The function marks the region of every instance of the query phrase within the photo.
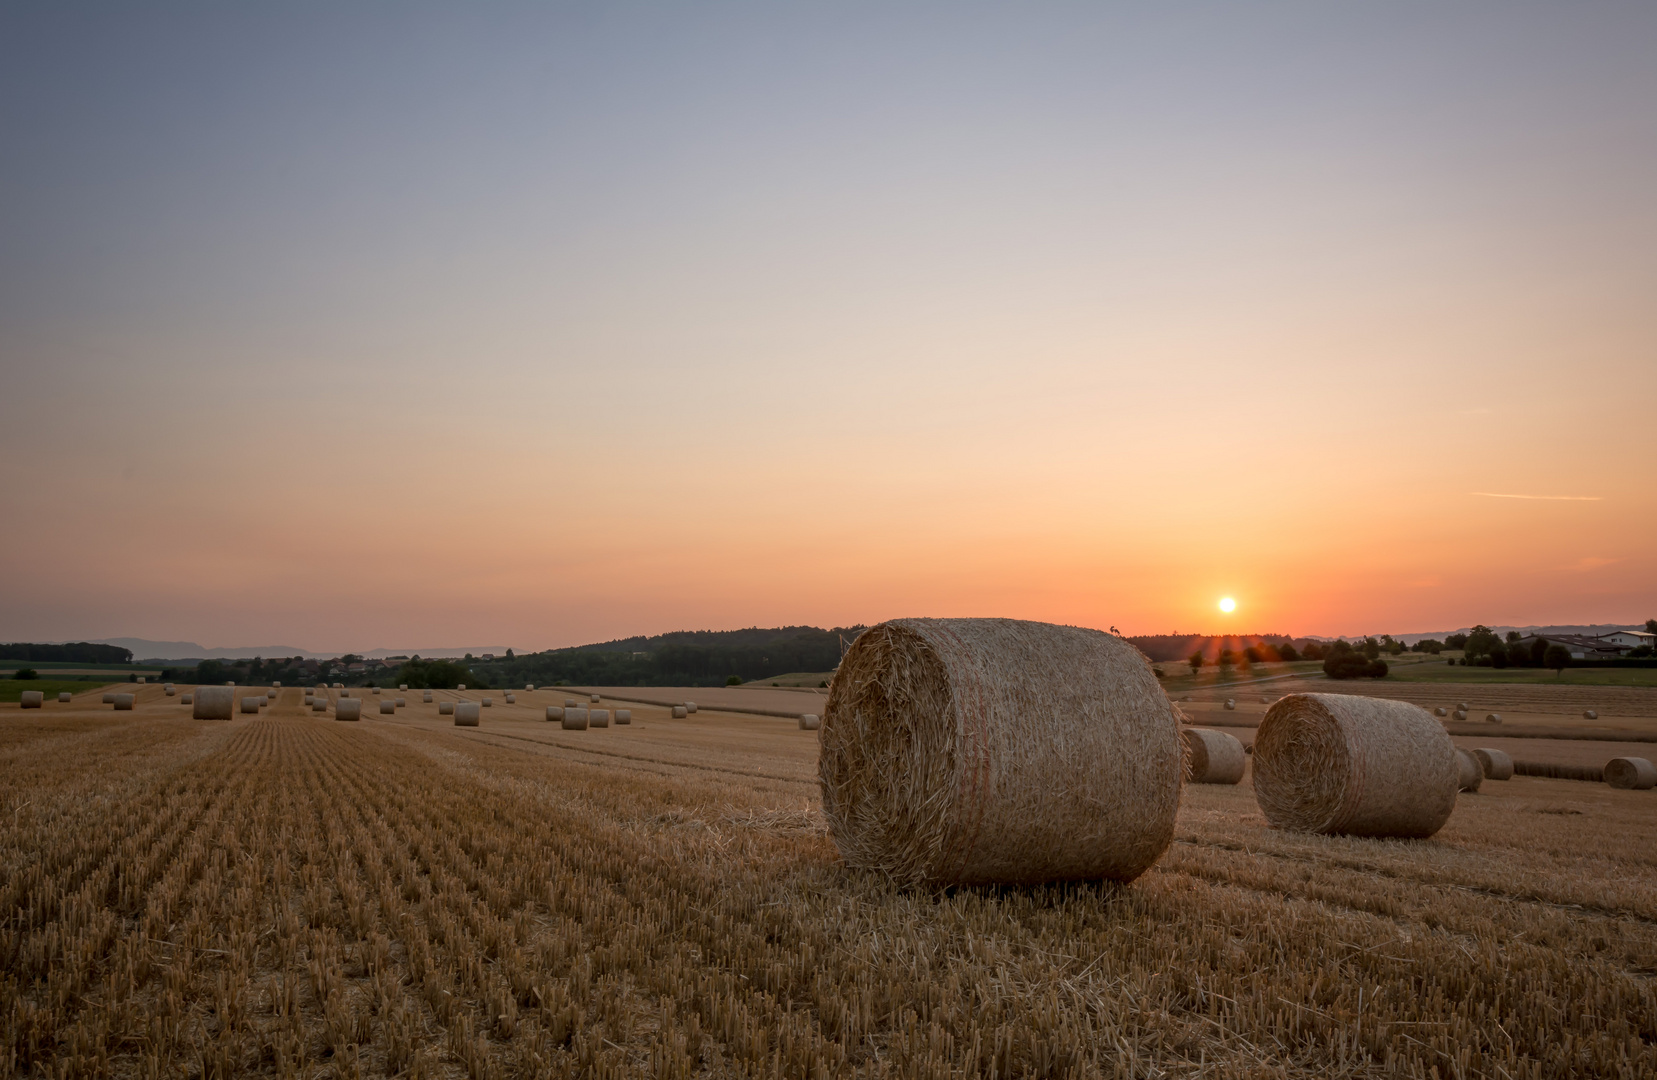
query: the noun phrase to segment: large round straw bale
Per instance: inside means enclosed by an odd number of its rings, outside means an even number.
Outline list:
[[[312,711],[318,713],[326,712],[329,706],[329,699],[324,696],[315,696],[311,702]]]
[[[697,706],[695,702],[691,701],[686,701],[684,704],[687,714],[694,715],[697,711]]]
[[[335,721],[359,721],[362,710],[362,698],[343,698],[336,703],[335,710]]]
[[[21,692],[20,699],[20,707],[24,709],[43,709],[44,695],[43,691],[26,690]]]
[[[1657,786],[1657,767],[1648,759],[1637,757],[1618,757],[1610,760],[1604,768],[1604,780],[1610,787],[1622,789],[1645,790]]]
[[[455,711],[455,702],[439,702],[438,707],[439,715],[452,715]]]
[[[504,701],[508,704],[515,704],[515,695],[510,692],[504,693]]]
[[[1473,753],[1460,747],[1455,750],[1458,773],[1458,791],[1463,792],[1477,792],[1484,779],[1483,767]]]
[[[1228,733],[1202,728],[1186,728],[1182,732],[1188,758],[1187,777],[1191,782],[1200,783],[1236,785],[1243,778],[1247,756],[1240,740]]]
[[[115,695],[113,692],[107,692],[102,695],[102,704],[114,704]]]
[[[235,696],[234,689],[228,686],[201,686],[194,692],[192,718],[199,719],[231,720]]]
[[[70,703],[72,700],[72,694],[69,692],[60,692],[57,699],[59,703]]]
[[[819,730],[821,726],[820,716],[816,714],[801,714],[799,718],[799,726],[800,730]]]
[[[588,726],[588,712],[586,708],[566,706],[562,711],[561,725],[564,730],[585,730]]]
[[[594,693],[589,695],[590,699],[590,703],[595,704],[600,702],[601,698],[599,694]]]
[[[379,713],[383,715],[395,714],[396,706],[394,701],[387,699],[383,699],[379,704]]]
[[[565,708],[560,706],[547,706],[545,710],[545,719],[547,722],[560,721],[564,718]]]
[[[631,721],[631,713],[630,709],[616,709],[614,712],[614,722],[618,725],[630,725]]]
[[[1447,732],[1423,708],[1404,702],[1336,694],[1292,694],[1281,699],[1267,711],[1255,738],[1253,780],[1257,802],[1271,825],[1282,829],[1363,836],[1426,837],[1440,829],[1454,808],[1459,776],[1455,748]]]
[[[685,707],[681,705],[672,706],[671,714],[673,718],[679,719],[686,718],[687,714]]]
[[[402,697],[397,697],[394,701],[394,709],[400,709],[406,707],[406,699]]]
[[[480,703],[471,701],[456,702],[454,722],[456,726],[479,726],[480,720]]]
[[[192,704],[193,700],[193,694],[183,694],[180,699],[180,703],[187,705]]]
[[[1500,781],[1510,780],[1514,773],[1514,765],[1511,757],[1504,751],[1492,748],[1477,748],[1471,752],[1479,762],[1485,779]]]
[[[240,712],[243,714],[257,714],[260,708],[261,698],[252,696],[245,696],[240,699]]]
[[[610,725],[610,714],[608,709],[588,709],[589,728],[608,728]]]
[[[821,721],[819,774],[830,832],[846,864],[914,883],[1030,883],[1053,880],[1132,879],[1152,865],[1172,841],[1183,763],[1176,715],[1145,658],[1127,641],[1095,630],[1008,619],[902,619],[881,624],[861,634],[840,663]]]
[[[1583,716],[1585,719],[1594,720],[1598,718],[1597,710],[1588,709],[1583,711]]]
[[[1224,703],[1224,708],[1229,711],[1235,710],[1235,699],[1227,699]]]

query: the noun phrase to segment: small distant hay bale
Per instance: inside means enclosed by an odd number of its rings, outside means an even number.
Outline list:
[[[798,722],[800,730],[820,730],[821,724],[820,716],[816,714],[811,714],[801,714]]]
[[[313,698],[311,705],[313,712],[320,713],[326,712],[329,706],[329,701],[327,697],[319,695]]]
[[[169,685],[164,688],[164,692],[165,696],[176,696],[176,688]]]
[[[432,691],[428,690],[424,690],[422,693],[422,703],[432,703],[434,699],[433,696]]]
[[[594,693],[589,695],[590,699],[590,703],[595,704],[599,703],[602,700],[599,694]]]
[[[1469,711],[1471,707],[1468,703],[1462,702],[1458,702],[1455,707],[1457,711],[1465,712]]]
[[[608,728],[610,724],[610,714],[608,709],[588,709],[588,716],[589,728]]]
[[[273,688],[281,688],[282,682],[278,680],[271,683]]]
[[[1456,748],[1456,760],[1458,772],[1458,791],[1465,793],[1476,793],[1484,779],[1483,768],[1474,754],[1464,749]]]
[[[1514,774],[1514,764],[1512,758],[1504,751],[1492,748],[1477,748],[1471,752],[1479,762],[1485,779],[1497,781],[1508,781]]]
[[[229,686],[201,686],[194,693],[192,719],[231,720],[235,702],[234,688]],[[192,700],[187,696],[186,701]]]
[[[1335,694],[1291,694],[1279,700],[1266,714],[1255,738],[1253,780],[1258,805],[1272,826],[1286,830],[1382,837],[1428,837],[1440,829],[1454,808],[1459,778],[1455,748],[1447,732],[1421,707],[1404,702]]]
[[[455,718],[454,722],[455,726],[480,726],[480,703],[471,701],[456,702],[454,714]]]
[[[1184,766],[1176,714],[1143,655],[1125,640],[1099,631],[1010,619],[901,619],[862,632],[840,663],[821,718],[819,773],[829,832],[848,867],[873,870],[902,883],[979,884],[1137,878],[1160,857],[1172,841]]]
[[[492,698],[486,695],[481,697],[480,703],[481,707],[492,707]]]
[[[251,696],[245,696],[240,699],[240,712],[243,714],[258,714],[263,698]]]
[[[570,708],[577,707],[579,704],[576,699],[567,696],[564,701],[564,708]]]
[[[1485,722],[1499,724],[1504,723],[1500,714],[1492,712],[1487,714],[1485,718]]]
[[[440,702],[438,706],[439,715],[451,715],[455,713],[455,702]]]
[[[564,718],[565,708],[560,706],[547,706],[545,710],[545,719],[547,722],[560,721]]]
[[[102,695],[102,704],[113,704],[115,699],[115,692],[107,692]]]
[[[1234,699],[1226,699],[1224,703],[1224,708],[1229,711],[1235,710],[1236,705]]]
[[[407,684],[399,684],[397,689],[401,692],[405,692],[409,689]]]
[[[1228,733],[1202,728],[1188,728],[1182,730],[1188,761],[1186,775],[1192,783],[1236,785],[1243,779],[1247,757],[1241,741]]]
[[[691,701],[686,701],[684,704],[687,714],[693,715],[697,713],[697,706],[695,702]]]
[[[1437,717],[1446,717],[1448,714],[1448,710],[1444,707],[1436,707],[1433,714]]]
[[[630,709],[616,709],[613,715],[615,725],[630,725],[631,721],[631,713]]]
[[[59,703],[70,703],[72,700],[72,693],[64,691],[66,692],[60,692],[57,699]]]
[[[267,691],[266,697],[273,700],[277,697],[277,693],[275,689],[270,689],[272,690]]]
[[[137,684],[146,684],[146,676],[136,676],[135,680]]]
[[[510,692],[504,693],[504,701],[508,704],[515,704],[515,695]]]
[[[345,684],[337,682],[333,684],[333,689],[343,689]]]
[[[184,694],[180,699],[180,703],[187,705],[192,704],[193,700],[193,694]]]
[[[24,709],[43,709],[44,695],[43,691],[26,690],[21,692],[20,699],[20,707]]]
[[[1453,714],[1453,718],[1458,721],[1466,721],[1468,718],[1467,711],[1458,709]]]
[[[397,697],[394,701],[394,709],[400,709],[406,707],[406,699],[402,697]]]
[[[561,723],[564,730],[586,730],[589,722],[588,712],[586,708],[566,706],[562,711]]]
[[[527,692],[533,692],[535,688],[534,684],[530,683],[525,685],[524,690]]]
[[[1604,782],[1613,788],[1633,790],[1646,790],[1657,786],[1657,767],[1648,759],[1637,757],[1617,757],[1608,761],[1603,770]]]
[[[1589,709],[1583,711],[1583,719],[1596,720],[1598,717],[1597,710]]]
[[[686,718],[687,714],[685,706],[677,705],[672,707],[671,718],[680,719]]]
[[[379,713],[382,715],[390,715],[395,713],[396,705],[394,701],[387,699],[383,699],[379,704]]]
[[[457,691],[465,691],[467,687],[463,683],[457,685]]]
[[[335,705],[335,721],[360,721],[362,709],[362,698],[343,698]]]

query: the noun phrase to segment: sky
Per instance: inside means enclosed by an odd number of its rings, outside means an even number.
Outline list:
[[[1644,622],[1657,603],[1657,5],[1307,4],[110,5],[10,3],[0,19],[0,641],[141,637],[330,650],[500,641],[522,651],[680,629],[871,623],[898,616],[1009,616],[1145,632],[1395,633],[1484,624]]]

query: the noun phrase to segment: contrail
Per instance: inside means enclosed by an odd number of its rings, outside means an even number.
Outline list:
[[[1602,501],[1602,497],[1594,496],[1548,495],[1511,494],[1480,492],[1472,492],[1476,496],[1510,499],[1558,501]]]

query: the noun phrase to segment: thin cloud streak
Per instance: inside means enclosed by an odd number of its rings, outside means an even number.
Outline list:
[[[1473,492],[1472,495],[1495,498],[1530,500],[1557,501],[1602,501],[1602,497],[1592,496],[1548,495],[1510,494],[1479,492]]]

